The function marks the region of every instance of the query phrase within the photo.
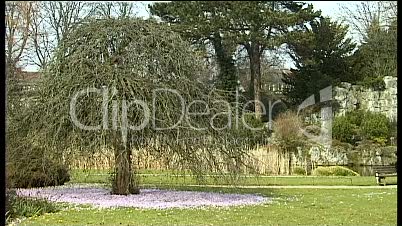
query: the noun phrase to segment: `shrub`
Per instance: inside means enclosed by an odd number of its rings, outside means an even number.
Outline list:
[[[312,175],[319,176],[358,176],[360,175],[356,172],[355,172],[352,170],[345,167],[339,166],[330,166],[328,167],[317,167],[317,168],[313,170]]]
[[[247,126],[245,125],[244,125],[242,120],[244,120],[244,121],[247,125],[248,126],[252,128],[260,128],[265,126],[261,119],[257,119],[255,116],[255,113],[247,113],[243,115],[242,114],[242,119],[239,120],[239,124],[242,126]]]
[[[286,143],[291,143],[298,140],[302,137],[301,131],[300,129],[302,125],[302,121],[296,113],[289,111],[288,111],[279,115],[275,120],[273,129],[278,139]]]
[[[258,144],[260,141],[265,139],[270,136],[271,133],[272,132],[265,128],[267,124],[262,121],[263,120],[255,118],[255,113],[244,113],[238,120],[238,129],[234,130],[237,131],[232,134],[234,139],[237,140],[236,138],[240,139],[244,139],[246,136],[248,141],[251,146]],[[232,118],[232,124],[237,119],[233,118]],[[252,130],[248,128],[254,128],[258,130]],[[260,130],[258,128],[264,128]],[[232,126],[235,127],[234,123]]]
[[[296,166],[295,168],[294,166],[292,173],[296,175],[306,175],[306,170],[302,167]]]
[[[349,122],[359,127],[360,126],[361,126],[362,121],[363,117],[366,113],[365,111],[361,110],[354,110],[349,112],[348,112],[344,115],[348,118]]]
[[[388,118],[383,114],[380,113],[366,112],[363,117],[361,128],[363,134],[366,139],[368,139],[378,142],[376,143],[384,144],[390,136],[390,122]]]
[[[292,163],[292,159],[290,156],[291,153],[296,151],[298,147],[302,147],[306,145],[304,137],[301,131],[302,121],[299,116],[295,113],[291,111],[287,111],[279,115],[275,120],[273,129],[282,153],[288,155],[287,173],[289,176],[292,171],[291,169]]]
[[[354,143],[356,142],[357,134],[357,128],[355,124],[353,124],[350,118],[346,116],[340,116],[335,118],[333,123],[332,130],[332,134],[333,138],[338,140],[342,142],[350,143]]]
[[[358,83],[364,86],[366,88],[370,88],[374,90],[375,91],[381,91],[385,89],[385,85],[384,78],[381,76],[377,76],[379,77],[365,77],[362,82]]]
[[[397,131],[397,121],[390,121],[389,126],[389,131],[390,141],[390,145],[396,145]]]
[[[17,196],[15,190],[6,190],[6,221],[9,222],[15,218],[24,217],[31,217],[41,215],[45,213],[50,213],[58,211],[58,208],[52,203],[44,199],[30,198]]]
[[[342,142],[353,144],[364,139],[367,140],[371,140],[379,144],[384,145],[389,141],[391,137],[396,135],[396,125],[389,120],[384,114],[366,111],[357,110],[355,111],[348,112],[343,116],[339,116],[334,119],[333,124],[332,132],[333,138],[338,140]]]
[[[15,150],[9,152],[7,163],[6,173],[8,185],[10,187],[26,188],[50,186],[62,185],[66,182],[70,180],[68,169],[65,165],[47,155],[43,149],[39,148],[28,148],[24,149],[18,149],[19,153]]]

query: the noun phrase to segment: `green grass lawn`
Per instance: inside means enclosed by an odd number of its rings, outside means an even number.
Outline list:
[[[341,176],[337,177],[327,176],[275,176],[269,177],[248,175],[246,176],[240,176],[240,177],[236,184],[239,185],[284,185],[288,186],[295,185],[356,185],[361,186],[376,185],[376,181],[374,176]],[[162,171],[164,172],[145,170],[139,172],[140,184],[165,185],[179,185],[183,186],[188,185],[197,184],[195,177],[191,176],[187,173],[187,176],[178,176],[172,171]],[[108,183],[109,174],[107,170],[87,170],[85,171],[76,169],[71,171],[71,183]],[[228,177],[224,178],[220,178],[206,177],[205,184],[213,185],[214,184],[229,184]],[[390,178],[386,178],[387,183],[392,184],[397,184],[397,177]],[[184,172],[176,173],[177,174],[181,174]]]
[[[397,195],[397,189],[393,188],[381,189],[362,188],[350,189],[278,189],[261,189],[217,188],[185,187],[181,186],[175,188],[186,190],[217,191],[240,193],[257,193],[274,198],[274,202],[262,205],[242,207],[217,208],[180,209],[158,210],[144,210],[132,208],[104,209],[96,209],[88,207],[74,208],[68,208],[56,213],[48,214],[24,220],[20,225],[396,225]]]

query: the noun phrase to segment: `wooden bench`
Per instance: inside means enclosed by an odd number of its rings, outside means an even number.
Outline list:
[[[378,185],[386,185],[385,179],[383,183],[382,184],[382,179],[384,179],[387,177],[396,177],[397,175],[396,165],[390,165],[388,166],[373,166],[373,169],[375,173],[376,180]]]

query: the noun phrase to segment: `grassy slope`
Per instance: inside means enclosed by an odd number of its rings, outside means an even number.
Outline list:
[[[274,198],[274,203],[256,206],[224,208],[186,209],[154,210],[142,210],[131,208],[110,209],[102,210],[88,208],[76,209],[72,208],[53,214],[48,214],[23,221],[22,225],[131,225],[216,225],[396,225],[396,201],[397,189],[386,189],[269,189],[193,188],[180,187],[180,189],[251,193],[258,193]]]

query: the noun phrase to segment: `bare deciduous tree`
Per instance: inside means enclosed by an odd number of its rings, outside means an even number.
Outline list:
[[[71,29],[75,26],[75,24],[94,15],[96,4],[92,3],[74,2],[37,2],[37,7],[32,13],[32,22],[30,28],[32,33],[31,40],[31,52],[34,56],[32,58],[32,63],[40,68],[44,68],[49,60],[54,50],[63,37],[68,34]]]
[[[356,35],[362,40],[366,37],[368,29],[370,28],[372,21],[376,20],[380,22],[384,26],[388,26],[392,20],[396,18],[397,14],[397,1],[365,1],[363,2],[357,2],[351,5],[343,5],[340,7],[343,12],[343,18],[351,27]]]
[[[98,17],[105,18],[113,18],[115,17],[120,18],[124,18],[134,16],[136,15],[135,11],[136,7],[136,3],[122,2],[104,2],[106,3],[101,3],[97,4],[96,10],[96,14]]]
[[[27,52],[28,40],[31,34],[29,27],[32,22],[32,13],[34,6],[34,2],[6,2],[6,56],[6,64],[7,75],[11,78],[15,78],[15,68],[22,66],[22,60],[26,53]]]

